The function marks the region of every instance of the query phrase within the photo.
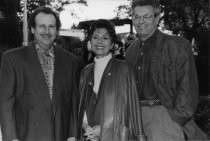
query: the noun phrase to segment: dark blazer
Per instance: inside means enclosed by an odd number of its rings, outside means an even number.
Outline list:
[[[123,61],[112,58],[107,65],[104,71],[101,81],[98,94],[104,97],[103,103],[101,111],[101,130],[100,141],[128,141],[128,139],[135,140],[143,141],[144,133],[142,125],[141,116],[141,110],[139,104],[138,96],[135,78],[135,72],[133,67],[129,64]],[[85,110],[87,97],[91,94],[90,91],[92,91],[94,82],[93,80],[94,72],[94,64],[92,63],[85,67],[81,73],[80,86],[80,91],[81,97],[79,109],[79,121],[80,125],[82,124]]]
[[[77,82],[79,78],[78,64],[78,59],[73,55],[55,47],[54,52],[55,57],[54,68],[53,95],[52,101],[51,101],[45,78],[36,52],[35,45],[19,48],[3,53],[2,66],[0,73],[0,117],[3,141],[8,141],[14,139],[19,139],[22,141],[61,141],[65,140],[69,137],[77,137],[77,112],[78,88]]]

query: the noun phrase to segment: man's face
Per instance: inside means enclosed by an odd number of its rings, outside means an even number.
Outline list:
[[[140,39],[144,41],[145,40],[149,38],[155,31],[156,30],[159,19],[159,16],[156,17],[154,14],[154,10],[152,6],[136,6],[132,11],[132,19],[133,23],[138,35],[139,35]]]
[[[56,20],[54,16],[55,15],[50,14],[40,13],[36,15],[35,20],[35,28],[32,28],[31,30],[34,35],[35,41],[43,50],[49,50],[52,46],[53,43],[56,38],[58,32],[56,28]]]

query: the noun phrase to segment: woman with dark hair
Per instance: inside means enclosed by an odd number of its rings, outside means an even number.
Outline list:
[[[115,59],[115,57],[109,52],[113,47],[116,37],[115,27],[112,23],[104,19],[100,19],[95,21],[91,27],[89,39],[91,44],[91,49],[95,54],[94,63],[87,65],[83,70],[81,74],[80,83],[80,92],[81,96],[79,108],[79,122],[81,126],[83,131],[82,135],[86,136],[86,140],[95,141],[120,141],[137,140],[144,141],[145,139],[144,132],[142,127],[141,118],[141,112],[138,97],[135,76],[134,68],[130,65],[124,61]]]

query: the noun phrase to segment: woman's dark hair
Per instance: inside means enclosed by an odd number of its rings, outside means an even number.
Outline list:
[[[104,19],[99,19],[95,21],[94,22],[91,27],[89,34],[89,40],[91,39],[93,34],[95,30],[99,28],[103,28],[107,29],[108,32],[111,37],[113,42],[117,41],[116,40],[116,36],[115,25],[108,20]]]
[[[29,30],[31,30],[31,26],[33,28],[35,28],[36,25],[35,20],[36,16],[40,13],[51,14],[55,17],[56,21],[56,28],[58,31],[61,25],[61,23],[59,17],[51,8],[43,6],[41,6],[37,8],[34,12],[34,14],[33,12],[29,20]]]

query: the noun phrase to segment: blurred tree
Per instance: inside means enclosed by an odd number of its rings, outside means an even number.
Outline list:
[[[52,8],[58,13],[64,10],[64,8],[62,8],[66,5],[73,4],[77,3],[75,4],[82,4],[86,6],[87,6],[87,1],[85,0],[27,0],[28,4],[27,5],[28,13],[29,17],[30,15],[37,7],[45,5],[48,6]],[[20,7],[21,7],[18,12],[19,16],[22,17],[23,13],[23,4],[24,0],[19,0],[20,2]],[[73,15],[77,13],[72,13]]]
[[[131,11],[130,13],[131,8],[130,10],[130,5],[127,5],[123,4],[125,5],[120,5],[116,8],[115,13],[116,11],[116,19],[129,18],[131,17]],[[127,0],[129,1],[131,0]]]
[[[180,34],[182,35],[191,41],[195,36],[195,32],[202,28],[204,28],[209,31],[210,27],[210,24],[209,9],[208,5],[209,1],[207,0],[170,0],[172,1],[164,0],[160,0],[162,7],[164,13],[162,19],[164,20],[164,24],[167,29],[172,30],[174,34]]]
[[[85,0],[51,0],[50,5],[55,9],[60,12],[60,11],[64,10],[63,7],[64,9],[64,5],[75,4],[82,4],[86,6],[87,6],[87,1]],[[77,13],[73,13],[71,14],[75,14]]]
[[[19,9],[19,1],[17,0],[16,1],[12,0],[1,0],[0,3],[0,11],[1,15],[0,22],[0,39],[1,49],[6,47],[7,48],[14,47],[18,45],[22,42],[20,37],[20,31],[18,27],[20,26],[20,21],[16,13],[17,13],[17,10],[15,9]],[[5,47],[2,47],[3,46]]]
[[[0,48],[1,51],[3,47],[7,46],[8,47],[5,49],[2,50],[8,50],[6,49],[8,48],[12,48],[20,46],[22,43],[22,28],[23,22],[22,24],[23,18],[23,4],[24,0],[0,0]],[[39,6],[46,5],[53,8],[53,9],[59,13],[59,12],[63,10],[63,6],[66,5],[75,3],[79,4],[83,4],[87,6],[87,1],[85,0],[27,0],[28,4],[27,6],[28,12],[28,16]],[[73,13],[71,14],[76,14],[74,13]]]

